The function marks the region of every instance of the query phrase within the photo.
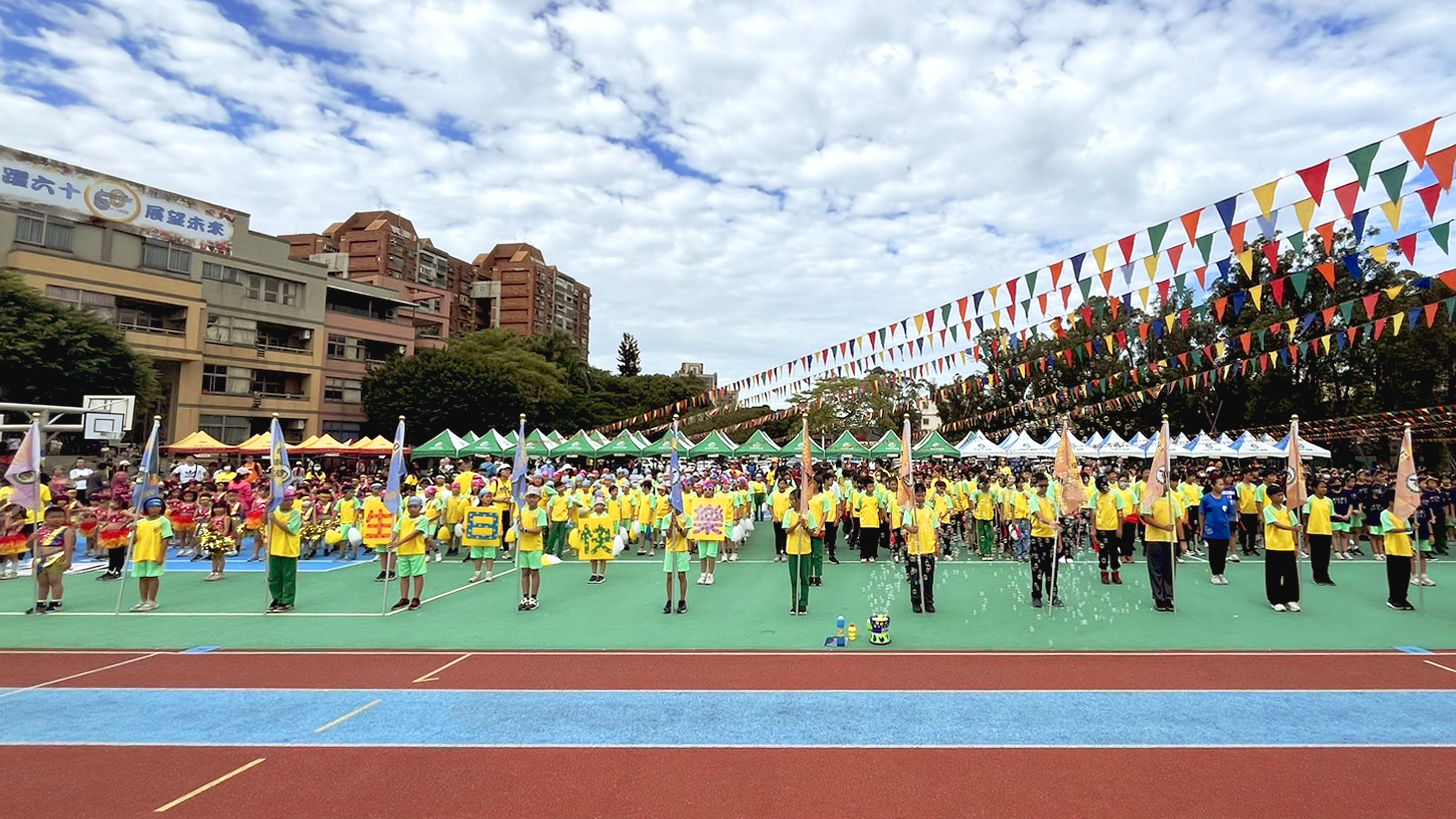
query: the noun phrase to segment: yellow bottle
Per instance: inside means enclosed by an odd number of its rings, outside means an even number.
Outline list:
[[[850,623],[847,630],[848,636],[849,641],[855,641],[857,634],[857,628],[854,623]]]

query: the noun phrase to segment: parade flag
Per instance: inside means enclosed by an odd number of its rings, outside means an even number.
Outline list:
[[[403,452],[405,436],[405,420],[401,417],[398,422],[396,431],[391,449],[391,456],[383,498],[383,503],[393,516],[399,516],[401,507],[401,490],[405,473],[405,464]]]
[[[513,461],[512,472],[512,494],[518,508],[524,508],[527,482],[526,425],[526,418],[523,413],[519,419],[517,446]],[[518,520],[513,522],[518,526]]]
[[[268,506],[271,513],[281,504],[285,489],[294,482],[286,445],[279,420],[276,416],[272,419],[270,431],[270,456],[269,471],[271,492]]]
[[[812,462],[811,444],[806,416],[802,420],[802,431],[803,443],[801,457],[801,481],[799,511],[802,520],[806,515],[809,505],[810,473]]]
[[[151,430],[139,464],[139,479],[133,492],[133,506],[135,511],[139,516],[143,511],[143,506],[149,499],[161,497],[161,487],[159,437],[160,419],[154,418]]]
[[[675,513],[682,513],[684,509],[684,504],[682,486],[682,479],[678,446],[678,420],[674,418],[671,435],[671,448],[669,474],[670,502]]]
[[[1398,457],[1396,481],[1394,489],[1394,498],[1390,511],[1398,520],[1408,520],[1414,515],[1420,503],[1420,489],[1412,452],[1411,428],[1406,424]]]
[[[1303,462],[1300,452],[1299,423],[1296,415],[1291,420],[1291,425],[1287,451],[1287,460],[1285,472],[1285,484],[1286,502],[1289,508],[1294,509],[1302,508],[1308,498]]]
[[[1164,416],[1150,470],[1150,477],[1143,495],[1140,510],[1143,515],[1151,514],[1155,502],[1167,494],[1171,468],[1169,449],[1170,434],[1167,418]]]
[[[913,509],[915,505],[915,497],[912,482],[912,455],[910,418],[908,414],[904,416],[902,435],[902,445],[900,457],[898,499],[902,509]],[[890,525],[897,526],[899,522],[895,521]]]
[[[39,420],[31,423],[23,438],[19,449],[5,472],[5,478],[13,488],[12,503],[34,512],[39,512],[41,503],[39,488],[42,465],[41,433]]]
[[[1076,513],[1087,503],[1085,488],[1080,476],[1080,471],[1076,457],[1072,450],[1070,430],[1064,425],[1055,458],[1053,474],[1062,486],[1062,499],[1066,513]]]

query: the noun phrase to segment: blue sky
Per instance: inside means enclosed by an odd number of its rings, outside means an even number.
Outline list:
[[[814,350],[1183,213],[1456,108],[1456,64],[1445,38],[1456,18],[1450,2],[1167,0],[949,2],[916,10],[879,2],[843,2],[829,16],[812,4],[601,0],[557,3],[349,0],[112,0],[105,2],[0,0],[1,143],[61,158],[250,212],[255,230],[278,233],[318,230],[356,210],[395,208],[446,250],[467,260],[503,241],[530,241],[554,264],[593,287],[592,361],[610,367],[621,332],[638,335],[648,369],[671,371],[682,360],[702,361],[729,380]],[[1450,144],[1456,132],[1438,129],[1433,148]]]

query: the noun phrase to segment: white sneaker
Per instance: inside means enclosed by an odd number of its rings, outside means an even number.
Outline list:
[[[1301,610],[1299,603],[1295,602],[1291,602],[1287,604],[1288,610],[1292,612],[1300,612]]]
[[[1236,563],[1241,562],[1240,556],[1236,553],[1232,553],[1228,555],[1228,562]]]
[[[1285,604],[1272,604],[1272,609],[1277,612],[1283,612],[1287,611]]]
[[[486,572],[484,576],[484,582],[493,582],[493,576],[491,572]]]
[[[477,582],[481,580],[482,576],[480,572],[473,573],[468,582],[473,583]]]
[[[710,573],[706,575],[706,580],[705,585],[714,585],[714,574]]]
[[[1417,586],[1421,585],[1419,577],[1415,576],[1410,577],[1410,585]]]
[[[130,610],[132,612],[142,612],[147,611],[147,604],[144,602],[140,602],[133,606]]]
[[[438,563],[442,561],[443,557],[442,553],[436,552],[434,556],[434,561],[432,562]]]
[[[1428,575],[1422,574],[1419,579],[1420,579],[1420,585],[1428,587],[1433,587],[1437,584],[1432,580],[1430,579]]]
[[[707,576],[706,573],[701,573],[699,578],[696,581],[698,585],[705,585]]]

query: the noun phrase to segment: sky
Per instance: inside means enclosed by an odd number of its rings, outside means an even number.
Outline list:
[[[815,351],[1437,117],[1456,111],[1456,4],[1445,0],[1146,0],[890,3],[444,0],[111,0],[107,2],[0,0],[0,143],[248,212],[254,230],[276,234],[318,231],[358,210],[395,209],[446,252],[467,260],[501,242],[530,241],[553,264],[593,289],[591,361],[612,370],[622,332],[638,337],[646,370],[671,372],[681,361],[699,361],[728,381]]]

